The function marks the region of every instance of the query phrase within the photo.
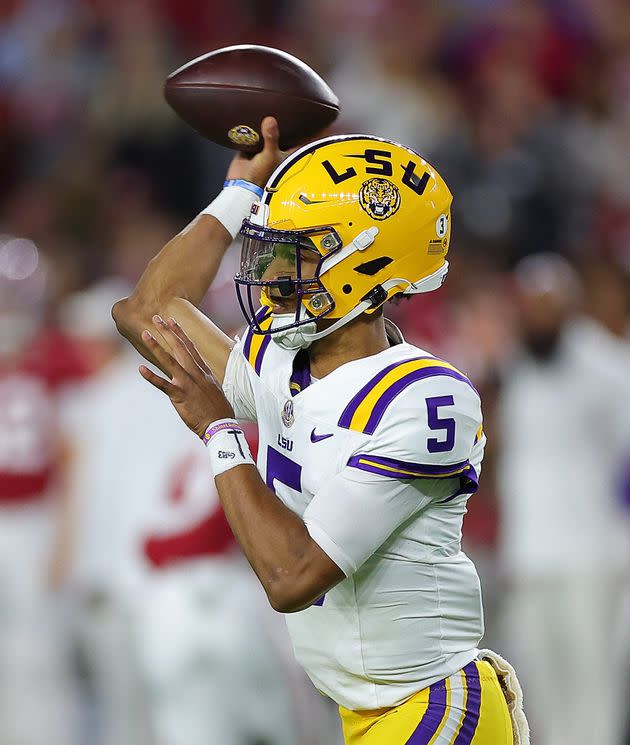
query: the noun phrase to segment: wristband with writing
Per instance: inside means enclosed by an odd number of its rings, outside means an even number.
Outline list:
[[[237,466],[246,464],[255,465],[244,433],[237,421],[230,419],[223,419],[211,423],[207,428],[202,439],[206,445],[210,458],[213,473],[215,477]]]

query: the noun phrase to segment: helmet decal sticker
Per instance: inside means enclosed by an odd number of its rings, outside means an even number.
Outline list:
[[[400,192],[397,186],[387,179],[381,178],[370,178],[362,184],[359,194],[359,203],[363,210],[372,218],[378,220],[384,220],[392,216],[398,211],[401,201]]]

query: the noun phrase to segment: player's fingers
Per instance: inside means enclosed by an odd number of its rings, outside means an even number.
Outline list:
[[[167,335],[168,327],[166,323],[160,315],[156,314],[152,316],[152,321],[159,335],[167,346],[169,352],[174,356],[176,356],[176,350]]]
[[[179,368],[181,371],[181,366],[173,357],[169,352],[164,349],[150,331],[146,329],[142,332],[142,339],[150,351],[153,356],[157,361],[160,368],[172,379]]]
[[[167,322],[169,327],[185,346],[194,361],[204,373],[211,374],[210,369],[204,359],[202,358],[194,344],[174,317],[170,317]]]
[[[170,397],[174,394],[175,390],[174,386],[166,380],[159,376],[143,364],[139,366],[139,371],[143,378],[155,387]]]
[[[153,317],[154,325],[164,340],[176,362],[190,375],[192,376],[199,372],[190,352],[182,340],[174,332],[169,326],[158,314]]]
[[[278,122],[274,117],[268,116],[262,120],[261,129],[264,141],[264,150],[272,153],[275,155],[280,151],[279,146],[279,140],[280,134]]]

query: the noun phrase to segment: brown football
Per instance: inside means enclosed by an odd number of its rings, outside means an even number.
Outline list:
[[[179,116],[204,137],[227,147],[252,153],[260,150],[263,144],[260,129],[261,120],[268,115],[276,117],[280,128],[280,145],[283,150],[296,146],[322,130],[335,120],[339,112],[339,101],[325,81],[306,64],[292,55],[277,49],[254,45],[236,45],[216,50],[190,61],[169,75],[164,88],[166,100]]]

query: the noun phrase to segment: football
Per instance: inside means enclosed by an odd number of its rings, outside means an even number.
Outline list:
[[[166,80],[164,90],[166,100],[179,116],[205,138],[233,149],[254,153],[262,149],[263,143],[260,127],[262,119],[269,115],[276,117],[280,130],[280,148],[285,150],[300,144],[322,131],[336,119],[340,109],[338,99],[326,82],[304,62],[282,50],[256,45],[236,45],[216,50],[195,59],[174,71]]]

